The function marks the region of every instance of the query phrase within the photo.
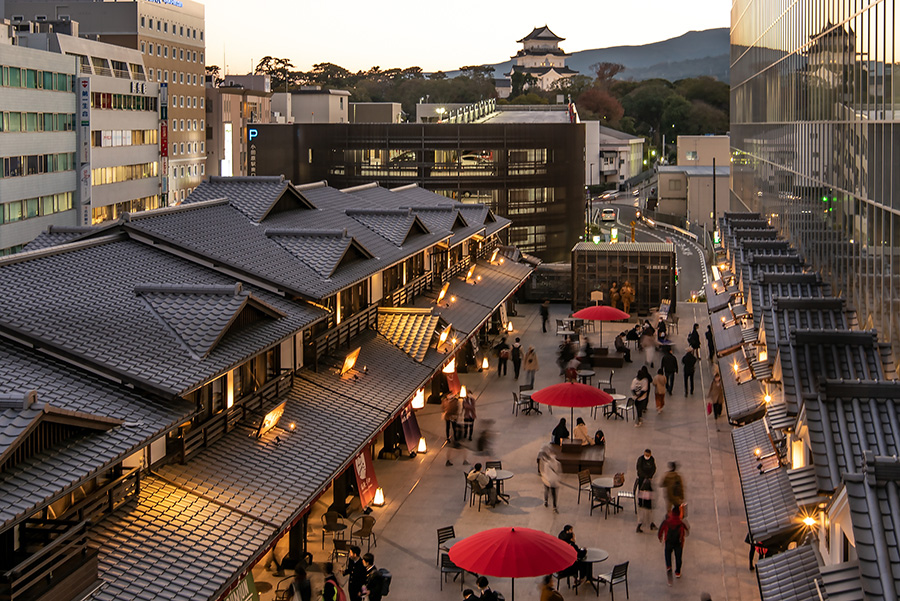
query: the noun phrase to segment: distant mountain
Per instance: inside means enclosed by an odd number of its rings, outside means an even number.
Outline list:
[[[684,78],[706,75],[728,82],[730,43],[728,27],[698,31],[691,31],[677,37],[654,43],[632,46],[619,46],[574,52],[567,60],[566,65],[584,75],[592,75],[590,66],[599,62],[610,62],[622,64],[627,68],[617,78],[640,80],[654,78],[663,78],[672,81]],[[513,59],[504,62],[490,65],[495,68],[495,77],[500,78],[510,71]],[[447,72],[448,76],[455,76],[459,72]],[[565,42],[560,45],[565,49]]]

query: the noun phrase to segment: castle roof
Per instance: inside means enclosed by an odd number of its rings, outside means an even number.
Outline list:
[[[559,42],[565,39],[558,36],[551,31],[547,25],[539,28],[534,28],[533,31],[523,38],[517,41],[517,43],[522,43],[526,41],[532,40],[555,41]]]

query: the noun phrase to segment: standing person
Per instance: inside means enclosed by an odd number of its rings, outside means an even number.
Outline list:
[[[312,601],[312,593],[311,584],[307,577],[305,569],[301,567],[296,567],[294,578],[289,589],[290,592],[289,597],[290,601]]]
[[[648,523],[651,531],[657,528],[652,518],[652,499],[653,495],[652,480],[648,478],[643,480],[636,491],[638,510],[638,520],[636,532],[643,533],[642,526]]]
[[[539,452],[537,459],[538,472],[544,487],[544,507],[548,507],[548,497],[552,496],[553,508],[553,513],[559,513],[557,506],[558,489],[560,480],[560,474],[562,470],[561,465],[548,445],[545,445]]]
[[[665,346],[663,355],[661,361],[661,367],[663,368],[666,380],[665,388],[667,393],[672,394],[674,389],[675,376],[678,371],[678,360],[673,354],[670,346]]]
[[[507,373],[507,362],[511,356],[509,344],[506,341],[506,337],[502,337],[499,343],[494,348],[498,356],[498,377],[501,377]]]
[[[322,597],[323,601],[345,601],[346,598],[344,592],[341,588],[334,573],[333,562],[326,562],[323,567],[324,574],[325,578]]]
[[[708,358],[711,362],[714,358],[714,348],[713,335],[710,324],[708,326],[705,334],[708,348]]]
[[[475,581],[481,593],[479,597],[481,601],[499,601],[499,597],[497,593],[491,589],[487,577],[481,576]]]
[[[475,399],[470,395],[468,395],[462,399],[462,409],[463,421],[462,438],[472,441],[474,427],[474,423],[476,419]]]
[[[511,358],[514,369],[514,378],[518,380],[522,363],[522,345],[519,337],[516,337],[515,341],[511,349]]]
[[[553,588],[553,574],[548,574],[543,577],[540,596],[540,601],[564,601],[564,599],[560,593]]]
[[[381,601],[383,594],[383,576],[376,567],[374,563],[374,557],[372,553],[367,553],[361,558],[366,571],[366,580],[365,584],[366,596],[367,601]]]
[[[550,304],[549,300],[544,300],[540,308],[540,313],[542,321],[542,332],[545,333],[547,332],[547,326],[549,319],[549,310]]]
[[[526,381],[529,387],[533,388],[534,384],[536,371],[539,369],[539,364],[536,352],[533,346],[530,345],[525,355],[524,362],[524,366],[526,374]]]
[[[701,347],[699,329],[699,324],[695,323],[692,331],[688,336],[688,342],[696,357],[699,358],[700,356],[700,349]]]
[[[639,509],[646,506],[640,503],[640,490],[652,490],[652,480],[657,470],[655,459],[652,455],[651,449],[647,448],[641,456],[639,456],[636,462],[636,473],[637,477],[633,489],[639,501]],[[655,529],[656,525],[652,522],[652,515],[648,512],[643,515],[640,512],[638,518],[637,532],[642,532],[641,527],[645,521],[649,524],[651,530]],[[649,498],[646,508],[650,508]]]
[[[707,395],[708,402],[712,404],[713,413],[716,425],[716,430],[719,431],[718,420],[722,413],[724,401],[724,389],[720,372],[716,370]]]
[[[653,377],[652,383],[653,383],[655,390],[655,399],[657,411],[658,414],[662,412],[665,404],[665,399],[668,383],[668,377],[664,373],[664,368],[660,367],[657,372],[657,375]]]
[[[636,420],[635,427],[640,427],[643,423],[643,413],[647,406],[649,399],[650,376],[646,366],[642,366],[637,375],[633,380],[631,384],[631,390],[634,397],[636,416]]]
[[[349,548],[347,564],[343,572],[348,578],[347,584],[350,601],[361,601],[362,597],[361,590],[365,583],[366,571],[360,556],[360,548],[352,544]]]
[[[645,363],[649,363],[650,367],[654,367],[655,358],[656,356],[658,343],[654,334],[654,330],[650,326],[649,335],[646,330],[646,328],[639,341],[640,348],[645,352]]]
[[[448,394],[442,400],[442,418],[445,423],[445,427],[446,441],[449,443],[454,442],[458,442],[458,436],[457,421],[460,410],[460,405],[458,397],[452,394]],[[453,465],[448,456],[446,465],[451,466]]]
[[[681,360],[683,367],[685,395],[694,395],[694,378],[696,363],[699,361],[690,349],[684,355]]]
[[[689,533],[689,524],[682,517],[681,507],[673,507],[668,513],[666,518],[659,527],[658,539],[665,544],[665,555],[666,571],[668,584],[672,586],[672,554],[675,558],[675,578],[681,578],[682,555],[685,538]]]
[[[569,437],[569,432],[567,428],[565,418],[561,418],[559,422],[552,432],[552,443],[557,445],[561,445],[561,442],[565,439]]]
[[[685,496],[684,485],[682,477],[677,471],[677,462],[669,462],[668,466],[669,470],[665,475],[662,483],[666,491],[666,496],[668,505],[666,510],[676,507],[680,508],[684,503]]]

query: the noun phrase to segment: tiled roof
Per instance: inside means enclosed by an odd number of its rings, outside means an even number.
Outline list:
[[[762,601],[821,601],[815,581],[821,578],[820,560],[817,552],[811,544],[806,544],[764,559],[757,561],[757,577]]]
[[[727,354],[740,347],[743,343],[742,328],[743,330],[742,321],[735,321],[734,314],[730,307],[726,308],[712,314],[710,318],[715,346],[717,354],[721,356]],[[724,323],[721,318],[725,318]]]
[[[430,310],[380,308],[378,312],[378,332],[393,344],[419,362],[423,361],[434,336],[440,318],[431,314]]]
[[[774,363],[780,344],[789,341],[791,332],[798,329],[837,330],[849,330],[859,328],[855,311],[847,309],[843,299],[830,297],[828,298],[775,298],[770,309],[764,310],[760,328],[764,330],[769,363]]]
[[[726,307],[731,303],[738,291],[737,286],[726,286],[720,279],[715,282],[711,282],[705,285],[706,300],[709,312],[714,313]]]
[[[471,203],[459,203],[435,194],[416,185],[410,185],[391,190],[392,194],[403,199],[399,204],[404,205],[426,206],[431,205],[446,205],[450,200],[451,206],[460,210],[467,223],[473,226],[481,225],[485,226],[485,236],[489,236],[511,225],[511,220],[495,215],[487,205]]]
[[[758,282],[750,285],[751,294],[748,308],[754,315],[754,324],[758,328],[763,311],[771,306],[775,298],[822,298],[831,296],[831,286],[822,282],[820,276],[816,273],[787,274],[779,273],[764,273]]]
[[[789,413],[796,415],[800,410],[804,398],[813,398],[817,394],[819,385],[827,379],[870,380],[883,380],[886,374],[882,363],[886,352],[889,357],[889,345],[878,343],[876,331],[821,330],[795,330],[788,341],[782,342],[779,347],[779,360],[785,401]]]
[[[799,274],[806,273],[808,268],[805,264],[799,263],[784,264],[770,263],[761,263],[759,264],[746,264],[737,266],[736,270],[740,275],[740,279],[738,283],[739,288],[744,294],[746,299],[751,296],[752,285],[761,280],[764,274],[770,273],[789,274]]]
[[[836,491],[845,473],[862,473],[865,451],[870,451],[879,456],[900,456],[900,382],[846,381],[827,380],[821,393],[805,400],[806,420],[809,431],[809,441],[820,489],[825,492]]]
[[[255,298],[285,315],[279,318],[258,320],[242,329],[239,336],[226,334],[204,358],[194,359],[171,328],[160,321],[142,297],[135,293],[135,286],[172,287],[236,286],[235,278],[145,244],[117,237],[101,238],[21,257],[15,255],[0,262],[0,328],[12,337],[33,342],[110,376],[164,396],[184,393],[229,370],[251,357],[294,334],[327,314],[324,310],[247,285],[243,288]],[[199,325],[205,322],[195,308],[169,303],[166,321],[173,323],[179,311],[186,311],[180,318],[186,332],[192,318]],[[195,343],[205,342],[205,337],[197,335]]]
[[[336,270],[344,264],[345,258],[350,265],[354,260],[364,261],[374,259],[373,255],[353,238],[347,235],[347,231],[310,230],[266,229],[266,236],[290,253],[294,257],[313,270],[322,278],[327,279],[334,275]]]
[[[746,372],[742,372],[741,368],[747,364],[738,364],[738,373],[733,368],[732,357],[738,357],[740,352],[730,357],[724,357],[718,361],[725,395],[725,404],[729,421],[733,423],[745,423],[761,418],[765,413],[765,393],[760,383],[753,378],[748,379]]]
[[[527,40],[532,40],[537,39],[555,41],[562,41],[565,39],[558,36],[551,31],[547,25],[535,28],[525,37],[517,41],[517,43],[522,43]]]
[[[800,507],[806,507],[815,506],[826,501],[830,498],[826,495],[819,494],[818,485],[814,466],[809,465],[801,468],[786,470],[797,502]]]
[[[865,601],[866,597],[863,590],[858,561],[854,560],[833,565],[820,567],[822,583],[828,601]]]
[[[90,542],[99,547],[100,573],[106,585],[92,597],[100,601],[186,599],[214,599],[236,570],[254,554],[276,530],[273,526],[235,511],[225,499],[202,498],[153,476],[141,479],[140,495],[137,503],[127,505],[92,529]]]
[[[799,509],[787,475],[784,469],[778,466],[775,457],[766,457],[774,452],[764,420],[760,420],[733,430],[732,435],[750,533],[754,540],[769,546],[773,543],[784,543],[798,534],[802,528],[798,516]],[[764,469],[757,469],[760,462],[755,455],[755,449],[761,449]],[[770,463],[775,464],[769,469]]]
[[[294,209],[311,209],[315,208],[308,200],[294,190],[289,181],[285,181],[282,176],[262,177],[222,177],[212,176],[202,183],[189,195],[185,202],[189,204],[214,199],[227,198],[230,204],[254,222],[259,223],[274,210]]]
[[[36,391],[38,405],[48,403],[58,410],[88,414],[94,419],[103,418],[125,422],[105,432],[90,433],[50,448],[0,473],[0,524],[6,527],[15,521],[23,519],[94,477],[158,435],[190,418],[195,410],[192,404],[182,401],[165,401],[145,398],[122,386],[110,382],[10,341],[5,341],[0,347],[0,391],[24,393],[30,390]],[[18,411],[5,410],[0,413],[0,429],[8,436],[18,436],[13,430]],[[41,411],[33,406],[31,411]]]
[[[861,582],[866,601],[893,601],[900,598],[900,468],[897,457],[877,457],[869,453],[866,459],[866,473],[846,474],[844,479],[850,511]],[[888,472],[881,476],[880,471]]]
[[[409,210],[391,209],[364,209],[352,210],[348,209],[345,214],[361,223],[393,244],[398,247],[402,246],[410,235],[426,234],[430,232],[419,218]]]

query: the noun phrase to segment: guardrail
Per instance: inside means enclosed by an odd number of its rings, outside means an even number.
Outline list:
[[[349,346],[350,340],[367,329],[377,329],[377,303],[369,307],[345,320],[319,336],[315,340],[315,363],[314,367],[318,372],[318,362],[319,358],[329,354],[343,345]]]
[[[442,285],[457,275],[467,271],[471,264],[471,257],[467,255],[454,265],[447,269],[441,272],[441,283]]]
[[[433,288],[434,280],[434,274],[430,271],[412,280],[401,288],[391,293],[383,299],[383,305],[389,307],[398,307],[413,301],[416,297],[424,292]]]

